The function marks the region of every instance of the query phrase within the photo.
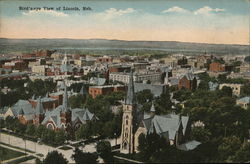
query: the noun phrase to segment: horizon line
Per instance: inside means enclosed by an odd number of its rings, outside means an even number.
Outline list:
[[[222,45],[231,45],[244,46],[248,46],[250,45],[250,41],[249,39],[249,44],[244,44],[228,43],[217,43],[201,42],[192,42],[184,41],[168,40],[163,40],[165,41],[161,40],[130,40],[118,39],[114,39],[98,38],[14,38],[0,37],[0,39],[10,39],[23,40],[38,39],[36,40],[43,39],[49,39],[47,40],[52,39],[50,40],[55,39],[63,39],[80,40],[104,40],[115,41],[119,41],[136,42],[171,42],[188,43],[203,44],[207,44]]]

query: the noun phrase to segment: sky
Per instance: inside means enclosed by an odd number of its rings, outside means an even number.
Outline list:
[[[165,41],[175,41],[222,44],[237,44],[250,45],[250,2],[246,0],[152,0],[109,0],[75,1],[77,0],[65,1],[19,0],[0,0],[0,38],[60,38],[91,39],[96,38],[107,39],[130,40]],[[63,7],[78,7],[80,11],[70,10],[63,10]],[[41,8],[36,10],[20,10],[20,7],[24,7]],[[53,8],[53,10],[44,9],[43,7]],[[92,10],[82,10],[83,7],[88,8]]]

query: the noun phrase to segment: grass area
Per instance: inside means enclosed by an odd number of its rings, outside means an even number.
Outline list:
[[[19,152],[9,149],[5,148],[0,146],[0,161],[2,161],[14,158],[25,155],[24,153]]]
[[[129,161],[128,161],[115,158],[114,159],[114,163],[120,164],[127,163],[134,163]]]
[[[135,160],[143,162],[141,158],[140,160],[139,154],[134,153],[136,154],[125,154],[118,152],[113,152],[114,155],[121,157],[127,158],[133,160]]]
[[[71,147],[67,146],[63,146],[58,149],[67,150],[73,149]]]
[[[44,157],[44,155],[42,154],[35,154],[40,157]]]
[[[22,162],[29,161],[27,160],[35,159],[35,157],[33,156],[28,156],[23,158],[7,163],[10,164],[20,164]]]
[[[8,146],[14,148],[24,151],[25,151],[25,149],[11,145],[1,142],[0,143],[0,144]],[[32,153],[36,153],[32,151],[26,149],[26,152]]]

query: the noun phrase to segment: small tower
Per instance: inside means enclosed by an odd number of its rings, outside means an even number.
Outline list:
[[[63,99],[62,109],[60,114],[61,122],[64,126],[64,128],[68,127],[71,123],[71,111],[68,104],[68,98],[67,91],[67,87],[65,84]]]
[[[155,107],[153,101],[151,107],[150,112],[150,116],[153,117],[155,116]]]
[[[41,97],[39,95],[39,98],[38,98],[36,107],[35,112],[35,117],[33,121],[34,124],[37,125],[38,125],[43,121],[44,117],[44,112],[45,114],[44,110],[43,105],[41,101]]]
[[[131,70],[130,77],[128,86],[127,95],[125,101],[123,105],[123,119],[122,124],[121,141],[120,152],[123,153],[128,154],[133,153],[134,149],[134,136],[135,118],[136,106],[135,102],[134,85],[133,78],[133,74]]]

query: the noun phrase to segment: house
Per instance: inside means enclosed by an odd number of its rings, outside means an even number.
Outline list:
[[[30,105],[29,101],[25,100],[19,100],[19,101],[9,108],[7,109],[3,115],[4,119],[9,116],[13,117],[17,117],[22,124],[32,123],[33,119],[33,118],[35,111],[31,104]]]
[[[244,97],[242,98],[241,98],[237,100],[236,99],[236,104],[240,106],[245,109],[247,109],[249,107],[250,103],[250,97]]]
[[[165,115],[155,115],[155,108],[153,103],[149,114],[140,111],[140,105],[136,103],[135,98],[134,85],[133,74],[131,71],[130,75],[127,93],[124,103],[122,104],[122,108],[123,112],[121,133],[120,140],[120,152],[126,154],[130,154],[138,151],[138,146],[139,144],[138,140],[140,135],[143,134],[147,135],[148,134],[155,133],[161,136],[165,137],[168,142],[173,145],[174,144],[177,148],[184,149],[188,146],[188,150],[194,149],[200,144],[196,141],[189,143],[185,143],[186,140],[189,133],[189,116],[182,116],[173,114]]]
[[[216,82],[209,81],[208,83],[209,89],[210,91],[214,91],[218,88],[219,84]]]
[[[81,124],[84,124],[89,121],[95,121],[99,119],[92,113],[88,111],[90,110],[83,108],[79,108],[71,109],[69,106],[68,102],[67,87],[65,86],[63,98],[63,104],[59,106],[55,109],[51,111],[46,111],[48,112],[44,113],[44,118],[41,122],[41,124],[45,125],[48,128],[54,130],[63,129],[68,130],[72,129],[74,130],[78,128]],[[38,114],[42,114],[41,112]]]
[[[113,92],[124,91],[125,91],[125,86],[121,85],[106,85],[104,86],[90,86],[89,89],[89,95],[93,96],[92,97],[92,98],[96,98],[99,95],[105,95]]]
[[[216,72],[224,72],[225,70],[225,65],[218,62],[212,62],[209,66],[209,71]]]
[[[179,145],[184,142],[186,137],[188,124],[189,118],[188,116],[182,116],[173,114],[163,115],[155,115],[155,111],[154,104],[152,104],[150,112],[152,113],[148,114],[144,114],[144,118],[142,120],[139,125],[139,127],[135,133],[135,143],[134,148],[136,153],[137,151],[138,153],[139,139],[140,134],[148,135],[149,134],[155,133],[166,138],[166,139],[170,144],[171,145]]]
[[[238,96],[240,96],[241,92],[241,89],[243,85],[241,84],[236,84],[222,83],[224,84],[220,84],[219,87],[220,91],[224,86],[229,87],[232,89],[232,94]]]
[[[197,80],[196,76],[192,73],[189,72],[185,74],[181,76],[180,76],[178,84],[178,89],[187,88],[185,89],[193,90],[197,88]]]

